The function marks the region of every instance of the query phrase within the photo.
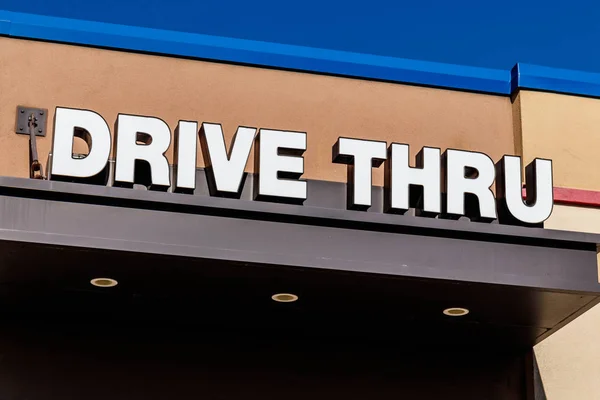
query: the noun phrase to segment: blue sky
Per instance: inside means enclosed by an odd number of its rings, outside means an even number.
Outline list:
[[[498,1],[449,0],[395,1],[373,0],[369,1],[311,0],[296,1],[203,0],[30,0],[23,2],[12,0],[0,0],[0,9],[149,27],[349,51],[491,68],[509,69],[517,62],[595,72],[600,72],[600,1],[589,0],[547,1],[514,0]]]

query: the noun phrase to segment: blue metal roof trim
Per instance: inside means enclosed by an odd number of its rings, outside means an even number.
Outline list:
[[[519,63],[513,69],[512,88],[525,89],[554,92],[559,93],[593,97],[600,97],[600,74],[539,66]]]
[[[587,96],[600,97],[600,74],[589,73],[522,64],[518,64],[510,71],[464,66],[315,48],[189,33],[56,17],[0,10],[0,35],[142,52],[285,69],[419,85],[503,95],[509,95],[519,89],[529,89]]]
[[[420,85],[507,95],[510,90],[510,75],[507,71],[421,61],[332,50],[213,36],[130,26],[4,11],[0,10],[0,20],[5,20],[0,27],[0,35],[120,49],[254,65],[362,78],[399,82]]]

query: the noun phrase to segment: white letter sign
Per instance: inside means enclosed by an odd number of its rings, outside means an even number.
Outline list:
[[[495,167],[493,161],[486,155],[482,153],[454,150],[447,150],[444,155],[446,206],[444,211],[446,215],[455,218],[464,215],[468,216],[473,220],[492,220],[496,218],[496,207],[494,195],[490,188],[495,179]],[[466,195],[477,199],[478,205],[478,210],[471,210],[466,207]],[[468,176],[469,171],[473,171],[473,176]]]
[[[151,188],[159,187],[162,191],[170,186],[170,173],[168,161],[164,155],[169,147],[171,139],[171,134],[168,125],[160,119],[152,117],[119,114],[116,126],[116,148],[115,183],[130,185],[141,182]],[[136,165],[139,161],[145,161],[149,167],[149,176],[136,176]]]
[[[365,210],[371,206],[372,200],[372,169],[380,166],[386,158],[387,151],[385,142],[344,138],[339,138],[333,149],[333,162],[347,164],[349,179],[352,175],[352,179],[347,183],[348,187],[348,208]]]
[[[111,143],[110,130],[105,120],[98,114],[92,111],[57,107],[56,110],[52,151],[51,177],[90,178],[99,174],[105,169],[110,155]],[[73,137],[79,137],[87,143],[90,152],[83,158],[79,159],[73,158]]]
[[[109,127],[101,116],[92,111],[57,107],[49,178],[99,184],[131,187],[136,184],[152,189],[175,192],[195,196],[212,196],[302,204],[313,207],[406,214],[410,209],[415,215],[441,219],[457,219],[464,217],[476,221],[539,227],[550,217],[553,209],[553,191],[552,160],[537,158],[525,168],[526,188],[523,187],[521,157],[505,155],[496,165],[488,155],[476,152],[448,149],[442,154],[440,148],[422,147],[411,167],[409,145],[379,141],[339,137],[332,149],[332,163],[348,165],[346,186],[339,182],[301,180],[304,170],[304,154],[307,149],[307,133],[239,126],[230,143],[226,142],[221,124],[180,120],[175,131],[174,161],[172,169],[165,155],[171,144],[171,130],[163,120],[155,117],[119,114],[115,125],[114,168],[110,168],[111,134]],[[88,144],[89,154],[79,157],[73,156],[73,140],[77,136]],[[373,169],[385,164],[384,188],[373,186]],[[246,170],[254,146],[254,179],[248,184]],[[204,177],[197,167],[199,140],[204,164]],[[323,167],[322,152],[313,154],[314,164]],[[313,198],[307,201],[309,184],[314,192]],[[329,175],[316,173],[312,179]],[[495,183],[496,194],[490,187]]]
[[[302,156],[307,146],[306,133],[300,132],[282,131],[265,129],[261,129],[258,135],[257,157],[258,171],[256,195],[257,199],[272,199],[304,201],[307,197],[307,183],[298,179],[304,172],[304,160]]]
[[[200,135],[203,155],[205,161],[210,193],[213,195],[228,195],[239,196],[241,191],[245,175],[244,172],[256,133],[256,128],[239,127],[234,137],[230,146],[230,150],[228,154],[222,129],[220,124],[203,123]]]
[[[388,151],[389,155],[387,177],[387,188],[390,196],[389,201],[390,211],[406,212],[409,208],[416,208],[419,215],[436,215],[441,212],[440,173],[440,149],[427,147],[423,147],[416,157],[416,168],[409,167],[409,145],[392,143]]]

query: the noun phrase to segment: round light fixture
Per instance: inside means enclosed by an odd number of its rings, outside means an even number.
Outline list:
[[[114,279],[110,278],[95,278],[90,281],[90,282],[93,286],[105,288],[108,287],[112,287],[117,286],[118,282]]]
[[[469,310],[465,308],[455,307],[451,307],[453,308],[448,308],[444,310],[443,309],[443,314],[448,315],[446,316],[458,317],[467,315],[469,312]]]
[[[299,297],[297,295],[288,293],[277,293],[272,296],[272,300],[283,303],[288,303],[297,301]]]

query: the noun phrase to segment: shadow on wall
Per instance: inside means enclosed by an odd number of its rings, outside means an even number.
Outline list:
[[[534,380],[535,400],[547,400],[542,378],[539,369],[537,359],[534,352],[532,352],[533,358],[534,376]]]

